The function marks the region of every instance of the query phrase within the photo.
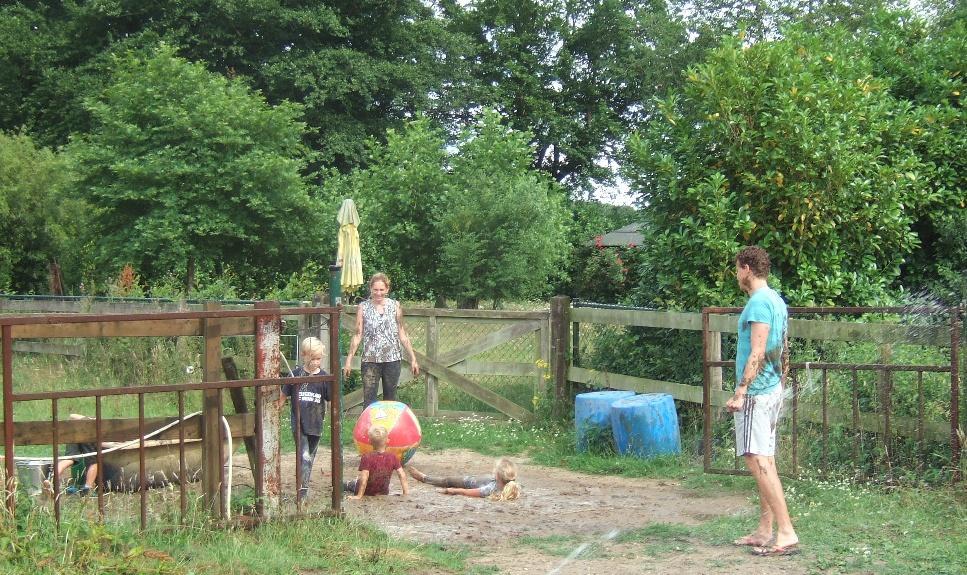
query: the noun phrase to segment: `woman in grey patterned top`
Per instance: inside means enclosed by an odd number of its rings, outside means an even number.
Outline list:
[[[390,280],[385,274],[377,273],[369,279],[370,298],[361,302],[357,309],[355,332],[352,339],[343,371],[347,377],[350,373],[353,358],[361,341],[363,345],[361,365],[364,393],[364,407],[375,401],[381,380],[383,389],[383,400],[396,400],[396,391],[401,369],[401,345],[409,353],[411,373],[415,376],[419,374],[419,366],[403,322],[403,311],[398,301],[386,297],[390,288]]]

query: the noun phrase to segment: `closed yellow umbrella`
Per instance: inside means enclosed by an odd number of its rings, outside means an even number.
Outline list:
[[[343,292],[352,292],[363,285],[363,279],[359,238],[358,230],[359,218],[353,199],[344,199],[339,211],[337,218],[339,225],[337,261],[342,266],[341,277],[341,284]]]

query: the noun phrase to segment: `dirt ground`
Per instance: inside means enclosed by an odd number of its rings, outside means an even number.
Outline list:
[[[517,458],[524,495],[515,503],[440,494],[437,488],[410,479],[410,496],[402,498],[398,481],[393,479],[390,496],[342,501],[347,515],[374,523],[389,534],[407,540],[470,549],[473,564],[486,573],[490,567],[504,574],[594,575],[657,574],[800,574],[806,572],[800,557],[760,558],[750,555],[747,549],[680,537],[634,537],[624,541],[622,534],[656,524],[696,525],[718,516],[739,514],[752,517],[757,511],[747,497],[731,495],[700,496],[671,481],[594,476],[531,464],[526,458]],[[492,469],[493,459],[467,450],[419,451],[411,462],[427,474],[486,474]],[[320,448],[313,477],[311,508],[329,506],[330,453]],[[355,478],[359,455],[349,449],[345,454],[345,479]],[[283,481],[294,483],[294,459],[290,454],[283,461]],[[285,485],[286,491],[292,494],[294,485]]]

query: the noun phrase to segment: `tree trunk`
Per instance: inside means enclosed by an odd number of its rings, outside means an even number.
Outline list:
[[[190,299],[195,286],[195,260],[194,256],[189,256],[187,261],[186,282],[186,299]]]
[[[477,309],[479,306],[479,297],[464,297],[460,296],[462,297],[458,297],[457,303],[457,307],[461,309]]]

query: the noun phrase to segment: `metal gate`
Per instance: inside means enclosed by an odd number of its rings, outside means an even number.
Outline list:
[[[245,440],[254,481],[254,512],[258,519],[277,513],[280,489],[279,412],[273,406],[280,384],[327,383],[330,387],[330,415],[332,470],[332,511],[340,514],[342,494],[338,330],[329,328],[329,375],[279,379],[281,316],[324,315],[332,328],[338,325],[341,307],[281,308],[275,303],[257,302],[253,309],[224,310],[212,303],[203,311],[123,314],[44,314],[0,317],[2,344],[4,478],[2,489],[7,511],[16,513],[16,445],[52,445],[52,469],[58,469],[60,443],[90,443],[95,444],[98,480],[97,505],[100,518],[104,518],[104,458],[106,441],[127,442],[136,454],[132,466],[138,467],[127,490],[138,494],[141,529],[146,528],[150,478],[146,463],[146,436],[157,434],[158,441],[167,441],[177,461],[180,521],[184,523],[188,505],[187,480],[192,474],[186,464],[186,443],[192,440],[201,443],[200,473],[205,509],[214,516],[224,518],[229,507],[224,470],[226,458],[225,444],[234,436]],[[14,391],[13,349],[15,340],[38,338],[110,338],[177,337],[198,336],[204,339],[202,358],[203,382],[20,393]],[[252,378],[227,381],[222,376],[222,336],[254,335]],[[58,401],[76,398],[94,398],[94,418],[89,421],[62,421]],[[105,398],[137,397],[137,417],[110,420],[103,417],[102,403]],[[15,406],[22,402],[50,402],[49,420],[15,422]],[[173,394],[162,417],[145,415],[145,399],[156,394]],[[190,421],[185,412],[185,393],[201,391],[201,417]],[[56,471],[51,478],[54,516],[60,522],[60,478]],[[223,414],[223,390],[230,390],[236,415]],[[241,389],[253,388],[252,411],[247,408]],[[297,508],[301,508],[299,460],[296,456]]]
[[[931,469],[955,482],[962,479],[961,451],[963,446],[959,382],[960,308],[918,307],[843,307],[789,308],[789,362],[776,459],[782,473],[796,477],[807,468],[825,477],[836,472],[861,480],[879,479],[889,483],[911,476],[922,480]],[[730,394],[722,390],[722,368],[735,370],[735,362],[710,359],[722,344],[721,333],[736,333],[738,307],[707,307],[702,312],[704,359],[704,423],[703,428],[704,470],[709,473],[748,474],[730,448],[731,418],[724,417],[724,401]],[[873,361],[857,360],[864,350],[874,349],[877,356]],[[830,316],[864,317],[863,321],[828,321]]]

